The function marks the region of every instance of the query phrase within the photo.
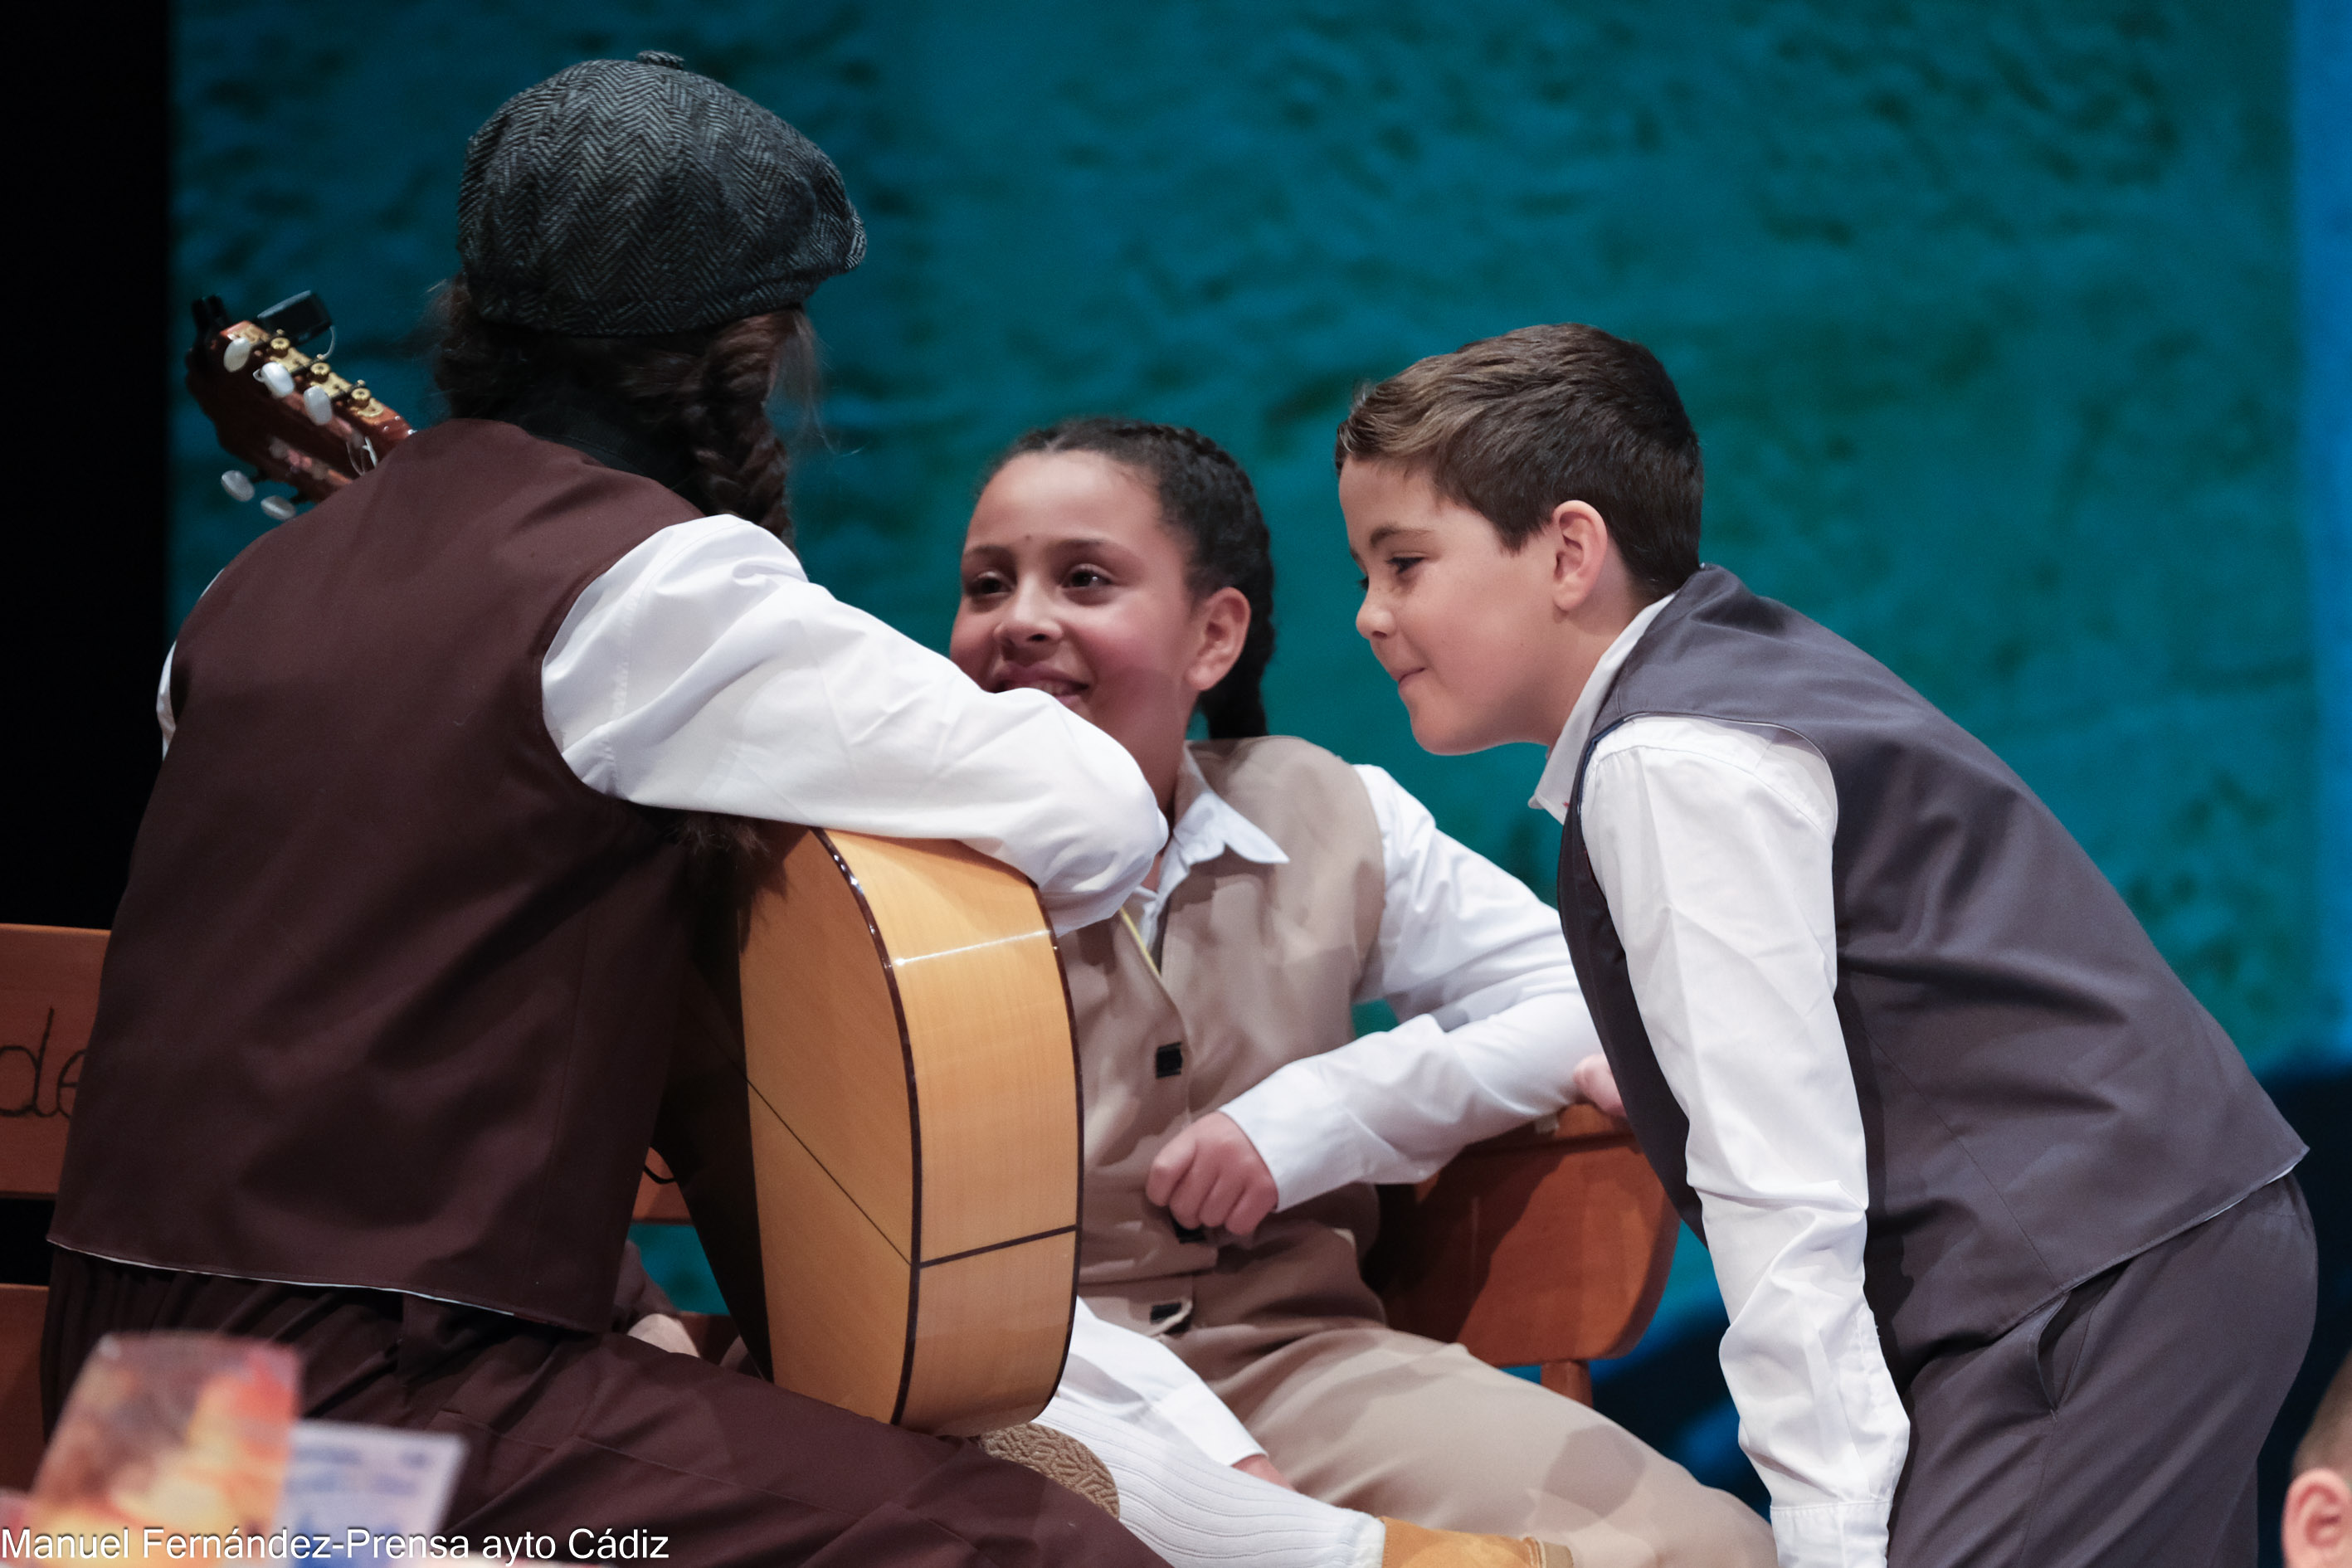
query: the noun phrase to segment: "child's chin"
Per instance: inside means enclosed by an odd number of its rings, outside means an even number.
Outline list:
[[[1448,722],[1446,716],[1409,710],[1412,731],[1416,742],[1424,751],[1436,755],[1454,755],[1483,749],[1478,743],[1464,735],[1458,723]]]
[[[1506,742],[1510,737],[1507,730],[1498,733],[1499,716],[1490,712],[1463,710],[1449,704],[1432,703],[1426,699],[1407,704],[1413,739],[1424,751],[1435,755],[1464,755],[1486,751]]]

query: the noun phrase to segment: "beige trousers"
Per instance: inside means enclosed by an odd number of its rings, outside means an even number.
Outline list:
[[[1086,1289],[1087,1299],[1107,1318],[1151,1332],[1151,1309],[1182,1328],[1162,1338],[1222,1397],[1302,1492],[1335,1505],[1441,1529],[1538,1538],[1570,1547],[1580,1568],[1772,1568],[1776,1557],[1768,1524],[1738,1499],[1697,1482],[1688,1471],[1588,1406],[1476,1361],[1465,1349],[1387,1329],[1377,1298],[1358,1275],[1354,1246],[1344,1231],[1297,1225],[1271,1248],[1227,1248],[1217,1270],[1172,1279]]]

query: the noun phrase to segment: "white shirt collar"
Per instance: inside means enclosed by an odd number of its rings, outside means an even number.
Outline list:
[[[1209,786],[1188,746],[1181,756],[1176,791],[1177,818],[1163,861],[1159,883],[1162,891],[1171,889],[1190,867],[1228,852],[1259,864],[1286,865],[1289,858],[1267,834]]]
[[[1595,716],[1623,662],[1654,620],[1677,596],[1672,593],[1643,608],[1606,649],[1585,683],[1559,736],[1552,747],[1529,804],[1564,823],[1569,801]]]
[[[1162,857],[1155,888],[1138,888],[1129,900],[1128,910],[1146,948],[1150,949],[1160,914],[1171,894],[1184,879],[1192,867],[1228,852],[1261,865],[1286,865],[1288,855],[1261,828],[1208,786],[1188,746],[1181,758],[1173,805],[1176,822]]]

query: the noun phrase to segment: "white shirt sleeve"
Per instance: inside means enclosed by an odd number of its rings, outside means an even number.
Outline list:
[[[1164,1436],[1187,1442],[1223,1466],[1265,1452],[1199,1376],[1164,1345],[1146,1336],[1101,1321],[1081,1299],[1076,1301],[1069,1353],[1054,1403],[1075,1401]]]
[[[1905,1460],[1909,1429],[1862,1291],[1868,1177],[1859,1103],[1833,1000],[1837,967],[1831,854],[1838,805],[1827,766],[1811,746],[1787,734],[1686,719],[1634,720],[1601,739],[1587,766],[1582,805],[1584,838],[1624,951],[1641,1016],[1666,1081],[1690,1121],[1685,1157],[1730,1322],[1720,1361],[1741,1420],[1740,1442],[1767,1483],[1782,1568],[1884,1568],[1890,1500]]]
[[[1374,953],[1361,981],[1357,999],[1386,998],[1401,1020],[1400,1026],[1286,1065],[1223,1108],[1244,1131],[1275,1177],[1284,1208],[1353,1182],[1414,1182],[1436,1172],[1466,1144],[1524,1125],[1570,1102],[1574,1065],[1601,1047],[1580,994],[1556,914],[1517,879],[1438,830],[1428,809],[1378,767],[1358,766],[1381,831],[1386,899]]]
[[[1056,930],[1069,931],[1111,915],[1147,872],[1167,833],[1148,784],[1119,743],[1039,691],[983,692],[946,659],[810,583],[793,552],[762,529],[720,515],[668,527],[636,547],[583,592],[560,627],[541,667],[547,728],[573,773],[595,790],[647,806],[715,812],[901,837],[959,840],[1031,878]]]

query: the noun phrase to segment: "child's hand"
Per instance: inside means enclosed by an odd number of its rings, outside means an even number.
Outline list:
[[[1277,1189],[1269,1169],[1240,1126],[1223,1112],[1213,1112],[1183,1129],[1160,1152],[1148,1173],[1145,1193],[1149,1202],[1165,1206],[1178,1224],[1188,1228],[1221,1227],[1245,1240],[1277,1204]]]
[[[1625,1115],[1622,1101],[1605,1055],[1594,1054],[1582,1058],[1573,1069],[1572,1081],[1579,1095],[1610,1116],[1623,1120]]]

